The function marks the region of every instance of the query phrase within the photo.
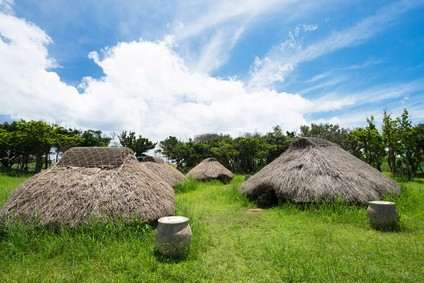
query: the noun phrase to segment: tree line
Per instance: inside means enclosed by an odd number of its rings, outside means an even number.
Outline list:
[[[106,136],[99,130],[86,130],[68,129],[56,124],[49,124],[43,121],[29,121],[21,120],[9,123],[5,122],[0,124],[0,162],[3,168],[7,170],[16,165],[19,171],[28,171],[28,164],[35,163],[34,172],[40,172],[43,167],[47,169],[50,163],[50,157],[52,153],[56,154],[56,158],[61,153],[72,147],[79,146],[107,146],[112,138]]]
[[[251,174],[256,172],[276,158],[287,149],[292,139],[296,137],[320,137],[337,144],[347,151],[381,171],[383,162],[387,161],[388,166],[387,170],[395,175],[411,179],[418,173],[424,173],[421,165],[424,160],[424,124],[412,125],[408,111],[405,109],[400,117],[394,118],[385,111],[383,117],[381,131],[376,127],[374,116],[368,117],[366,126],[353,129],[343,128],[336,124],[321,124],[301,125],[299,133],[291,132],[284,133],[279,126],[274,127],[272,131],[262,135],[258,133],[248,134],[235,138],[228,135],[210,133],[201,135],[183,142],[172,135],[159,143],[160,149],[156,151],[161,154],[177,165],[178,169],[184,172],[190,169],[207,157],[214,157],[231,171],[238,173]]]
[[[114,134],[108,135],[104,134],[101,130],[83,130],[63,127],[57,124],[50,124],[43,121],[32,121],[19,120],[21,121],[5,122],[0,124],[0,164],[5,170],[9,170],[15,165],[20,172],[29,171],[29,164],[34,163],[34,173],[40,172],[42,168],[47,169],[51,162],[51,155],[55,155],[54,160],[57,161],[60,154],[65,152],[69,148],[78,146],[83,147],[103,147],[108,146],[113,138],[117,136],[119,140],[119,146],[125,146],[133,149],[137,157],[141,159],[144,153],[149,150],[154,148],[156,144],[140,136],[137,137],[134,132],[123,132],[118,135]]]
[[[424,160],[424,123],[413,125],[410,119],[408,111],[405,109],[400,117],[393,117],[385,111],[383,117],[381,130],[376,127],[374,116],[368,117],[366,126],[353,129],[343,128],[336,124],[321,124],[301,125],[299,133],[283,131],[280,126],[276,126],[267,134],[250,133],[234,138],[227,134],[207,133],[199,135],[187,141],[180,140],[174,136],[170,136],[159,143],[155,143],[133,132],[124,131],[119,134],[106,135],[99,130],[82,130],[63,127],[57,124],[49,124],[43,121],[28,121],[22,120],[9,123],[5,122],[0,124],[0,164],[6,170],[15,166],[22,171],[28,170],[28,164],[35,163],[34,171],[37,172],[49,166],[52,153],[57,157],[72,146],[108,146],[112,139],[117,137],[119,141],[118,146],[125,146],[132,149],[140,161],[147,151],[157,147],[156,152],[164,157],[170,162],[175,164],[179,170],[186,172],[204,159],[210,157],[215,158],[234,173],[253,174],[271,162],[287,149],[292,139],[298,136],[303,137],[320,137],[337,144],[347,151],[381,171],[383,162],[387,160],[388,170],[398,176],[402,176],[411,179],[418,173],[424,173],[421,165]]]

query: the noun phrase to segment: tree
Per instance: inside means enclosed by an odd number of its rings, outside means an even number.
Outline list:
[[[91,129],[84,131],[81,135],[81,136],[84,140],[81,144],[82,147],[103,147],[108,146],[109,143],[111,139],[111,137],[103,136],[102,131],[100,130],[89,130]]]
[[[40,172],[42,167],[43,161],[43,156],[45,157],[44,161],[47,167],[49,161],[48,158],[52,146],[54,142],[54,129],[52,126],[41,120],[39,121],[29,121],[21,120],[16,124],[17,140],[17,145],[21,154],[21,158],[20,167],[21,170],[26,169],[30,156],[35,156],[35,167],[34,172],[36,173]]]
[[[59,154],[64,152],[70,148],[73,147],[81,145],[84,141],[84,139],[81,135],[81,131],[80,131],[76,129],[70,129],[72,128],[67,129],[61,126],[57,125],[53,125],[54,129],[54,140],[53,145],[52,145],[56,153],[56,163],[58,160]]]
[[[420,163],[419,168],[422,174],[423,173],[424,173],[423,169],[421,166],[424,160],[424,123],[420,123],[415,126],[415,132],[417,144],[416,145],[416,149],[419,155],[420,160],[419,165]]]
[[[177,168],[181,169],[182,161],[180,155],[177,149],[178,145],[179,146],[180,142],[177,138],[173,136],[170,136],[164,140],[159,142],[159,147],[160,147],[156,152],[162,154],[168,158],[171,162],[175,162],[177,164]]]
[[[310,127],[303,124],[300,128],[300,136],[305,137],[315,137],[322,138],[339,145],[344,149],[354,154],[356,153],[355,149],[355,145],[349,137],[351,132],[350,130],[344,128],[340,128],[340,126],[336,124],[331,124],[327,123],[325,124],[319,123],[321,124],[316,124],[312,123]]]
[[[372,166],[376,168],[381,171],[382,158],[385,154],[384,145],[382,141],[382,137],[379,132],[374,123],[374,118],[372,115],[369,120],[367,117],[368,126],[364,128],[359,128],[351,132],[353,139],[358,142],[358,145],[361,153],[360,158]]]
[[[135,133],[136,132],[129,132],[123,131],[119,136],[118,134],[118,138],[122,146],[130,148],[135,152],[136,157],[140,160],[141,160],[144,155],[145,152],[152,149],[156,146],[157,145],[146,138],[143,138],[140,134],[137,139]]]
[[[294,133],[286,132],[285,136],[280,126],[278,125],[274,127],[272,132],[268,132],[264,137],[264,144],[268,145],[267,149],[267,153],[265,156],[265,160],[266,164],[271,162],[282,154],[286,150],[287,150],[291,141],[294,136]]]
[[[400,142],[399,144],[400,139],[399,122],[400,122],[399,118],[393,119],[391,117],[385,110],[383,114],[382,135],[382,139],[384,143],[387,153],[387,160],[389,167],[389,169],[392,173],[397,174],[397,166],[396,157],[401,153]]]
[[[399,140],[399,145],[401,150],[400,154],[401,158],[399,160],[398,165],[400,165],[401,175],[407,175],[408,180],[412,180],[420,167],[420,163],[422,162],[422,157],[421,152],[419,146],[419,133],[416,131],[420,129],[412,126],[412,122],[410,121],[408,112],[405,108],[398,122]]]
[[[245,137],[239,137],[235,139],[233,145],[238,154],[235,161],[238,166],[239,170],[244,173],[253,173],[257,171],[261,168],[262,162],[261,157],[264,157],[264,153],[262,150],[262,154],[259,154],[263,148],[263,143],[262,145],[258,134]]]
[[[5,122],[5,123],[0,124],[0,161],[2,165],[5,169],[10,169],[17,161],[19,157],[20,153],[17,146],[16,122],[9,123]]]

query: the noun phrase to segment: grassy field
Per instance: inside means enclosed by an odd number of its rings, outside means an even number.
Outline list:
[[[232,183],[225,185],[215,182],[204,183],[190,182],[177,189],[177,214],[189,216],[193,234],[191,248],[186,258],[179,260],[168,260],[155,253],[155,229],[137,221],[127,226],[117,223],[99,224],[73,230],[65,229],[54,231],[36,226],[0,226],[0,282],[151,282],[421,282],[424,277],[424,185],[422,180],[402,184],[404,192],[400,198],[392,199],[396,202],[400,216],[401,231],[391,232],[376,231],[370,228],[366,213],[366,206],[347,206],[343,204],[324,204],[305,208],[291,204],[287,204],[265,210],[251,211],[255,206],[238,193],[237,189],[243,181],[243,176],[237,176]],[[0,206],[4,203],[9,192],[26,178],[0,176]]]

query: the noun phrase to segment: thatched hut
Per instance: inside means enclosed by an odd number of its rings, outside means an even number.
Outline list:
[[[400,194],[400,186],[376,169],[347,152],[337,145],[320,138],[299,138],[292,142],[288,150],[250,178],[240,187],[240,191],[246,194],[251,199],[257,201],[259,206],[270,206],[287,200],[299,203],[306,203],[324,201],[331,201],[337,199],[343,200],[353,203],[366,203],[371,200],[377,200],[386,195],[392,194],[396,195]]]
[[[204,181],[216,179],[224,183],[229,183],[232,179],[234,177],[233,173],[220,163],[214,158],[207,158],[190,170],[187,174],[187,176],[191,176],[200,181]]]
[[[163,159],[159,157],[153,156],[146,156],[143,158],[143,162],[152,162],[160,164],[165,164],[165,163],[164,159]]]
[[[161,217],[173,214],[175,207],[175,195],[173,189],[164,181],[149,170],[136,159],[132,150],[127,148],[72,148],[65,152],[60,162],[54,167],[34,176],[16,188],[0,212],[0,217],[3,218],[16,216],[26,220],[36,217],[45,225],[64,225],[72,227],[86,223],[93,217],[117,217],[125,221],[137,217],[146,221],[154,221]]]
[[[168,164],[152,162],[148,161],[149,162],[143,162],[144,167],[145,166],[154,173],[161,178],[172,187],[176,186],[177,184],[188,180],[186,176],[183,174],[177,169]]]

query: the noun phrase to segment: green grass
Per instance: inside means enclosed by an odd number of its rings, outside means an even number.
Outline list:
[[[401,197],[390,199],[396,202],[400,217],[401,230],[396,232],[376,231],[370,228],[366,213],[366,206],[348,206],[341,203],[305,207],[289,204],[255,212],[250,210],[256,207],[238,193],[237,189],[243,181],[243,176],[237,176],[231,184],[223,185],[217,182],[199,183],[192,180],[179,186],[177,192],[177,215],[189,216],[193,234],[191,248],[186,258],[179,260],[171,260],[158,256],[155,252],[155,228],[138,221],[126,226],[121,223],[96,223],[92,226],[78,229],[63,229],[55,231],[34,225],[2,225],[0,229],[0,282],[33,282],[43,281],[66,282],[249,282],[420,282],[424,276],[424,187],[423,180],[403,184],[404,191]],[[14,187],[25,179],[0,176],[0,205]]]

